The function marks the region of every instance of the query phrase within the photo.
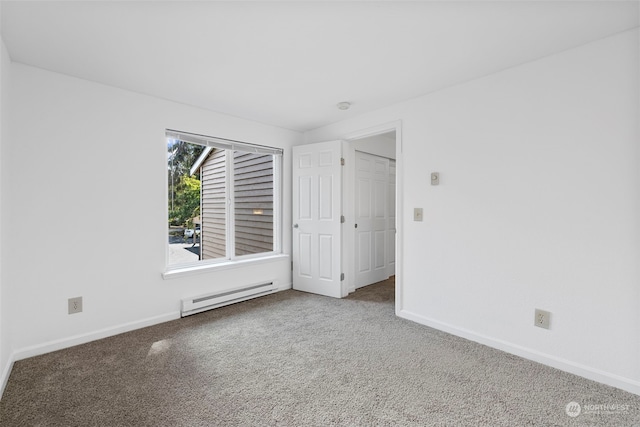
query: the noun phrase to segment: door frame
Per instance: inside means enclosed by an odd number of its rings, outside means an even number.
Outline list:
[[[396,139],[396,201],[395,205],[396,215],[396,234],[395,257],[396,261],[395,272],[395,313],[399,314],[403,306],[403,232],[404,228],[403,213],[403,191],[404,181],[402,172],[404,165],[402,145],[402,121],[399,120],[352,132],[341,136],[340,139],[347,141],[343,154],[346,168],[343,178],[342,198],[343,210],[345,218],[344,230],[353,230],[355,225],[355,207],[353,203],[355,190],[355,149],[350,142],[364,138],[395,131]],[[348,292],[355,292],[355,268],[352,256],[355,250],[355,233],[349,232],[343,232],[342,249],[342,259],[343,269],[348,285]]]

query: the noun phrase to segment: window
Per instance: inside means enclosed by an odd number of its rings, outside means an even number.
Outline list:
[[[168,265],[170,269],[205,263],[215,263],[280,253],[280,189],[282,149],[275,148],[170,130],[167,131],[168,209]]]

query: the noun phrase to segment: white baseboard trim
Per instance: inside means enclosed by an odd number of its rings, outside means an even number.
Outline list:
[[[401,309],[397,313],[399,317],[445,332],[515,355],[576,375],[604,384],[615,387],[640,396],[640,382],[584,365],[518,345],[476,333],[466,329],[457,327]]]
[[[8,360],[6,364],[2,369],[2,372],[0,378],[0,401],[2,398],[2,396],[6,387],[14,362],[14,358],[13,354],[10,354]]]
[[[152,317],[119,325],[83,334],[77,335],[32,346],[27,347],[14,351],[12,360],[16,361],[78,345],[138,329],[173,320],[180,319],[180,312],[172,312],[166,314]]]

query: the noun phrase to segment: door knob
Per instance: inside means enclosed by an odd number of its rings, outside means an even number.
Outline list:
[[[293,228],[297,228],[300,226],[298,224],[294,224],[293,227]]]

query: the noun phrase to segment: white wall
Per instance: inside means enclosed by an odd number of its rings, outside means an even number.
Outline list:
[[[511,69],[307,133],[306,142],[336,139],[354,132],[399,119],[403,122],[398,174],[403,184],[402,287],[401,316],[640,394],[640,192],[638,128],[639,108],[638,33],[636,29]],[[534,308],[552,312],[551,331],[533,327]],[[413,207],[424,207],[425,222],[412,222]],[[441,186],[429,186],[429,172],[441,172]]]
[[[395,159],[396,157],[395,134],[393,132],[383,135],[376,135],[351,141],[350,140],[350,145],[355,150],[391,159]]]
[[[13,347],[16,359],[178,317],[180,298],[275,278],[280,287],[291,287],[290,259],[286,257],[263,264],[163,280],[167,234],[166,203],[166,128],[174,129],[284,148],[284,252],[290,254],[291,188],[290,147],[303,139],[300,133],[264,125],[120,90],[14,63],[11,68],[12,76],[10,145],[5,142],[3,154],[6,158],[4,176],[11,184],[5,185],[2,201],[4,208],[2,241],[5,249],[2,258],[5,299],[12,302],[7,315],[11,320],[6,341]],[[84,300],[83,314],[67,315],[67,298],[81,295]]]
[[[3,40],[0,37],[0,397],[1,397],[11,364],[10,358],[11,354],[11,349],[7,339],[8,335],[6,331],[8,323],[5,293],[5,281],[3,280],[4,270],[3,268],[4,262],[2,258],[3,246],[2,239],[3,233],[2,220],[4,204],[2,198],[4,193],[3,188],[4,181],[2,177],[4,170],[3,164],[5,159],[3,153],[6,139],[5,137],[8,127],[5,118],[7,111],[8,104],[7,103],[9,83],[10,59]]]

